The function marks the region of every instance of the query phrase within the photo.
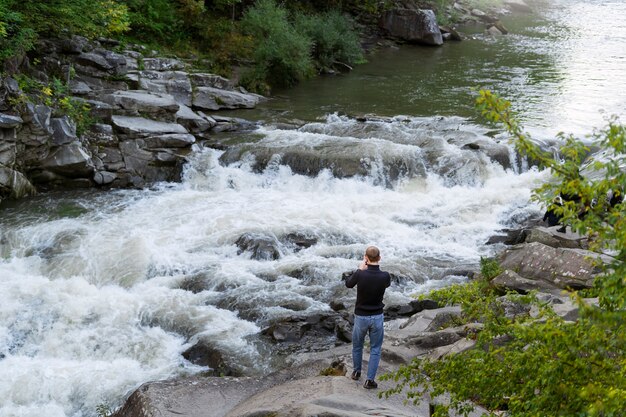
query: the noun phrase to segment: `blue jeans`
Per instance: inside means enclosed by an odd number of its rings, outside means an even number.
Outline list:
[[[353,367],[355,371],[361,371],[364,342],[366,334],[369,333],[370,347],[370,355],[368,364],[367,379],[374,380],[375,378],[380,359],[384,334],[384,314],[369,316],[354,316],[354,324],[352,337],[353,349],[352,347]]]

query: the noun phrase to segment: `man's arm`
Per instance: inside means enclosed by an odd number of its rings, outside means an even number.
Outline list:
[[[356,285],[358,281],[358,277],[360,270],[361,269],[358,269],[354,271],[350,278],[348,278],[345,282],[346,287],[351,288],[352,288]]]

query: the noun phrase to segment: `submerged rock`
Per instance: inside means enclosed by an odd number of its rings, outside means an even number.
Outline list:
[[[246,233],[238,238],[235,243],[239,249],[238,253],[240,254],[244,252],[251,252],[252,259],[261,260],[275,260],[280,258],[281,254],[279,248],[279,241],[274,237],[257,235],[250,233]]]

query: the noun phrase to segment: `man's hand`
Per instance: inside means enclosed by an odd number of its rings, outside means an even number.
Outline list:
[[[360,265],[359,264],[359,269],[361,270],[365,270],[367,269],[368,261],[367,257],[365,254],[364,257]]]

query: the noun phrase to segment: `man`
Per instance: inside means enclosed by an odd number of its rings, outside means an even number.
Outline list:
[[[351,288],[357,285],[357,293],[352,341],[353,371],[351,378],[355,380],[360,379],[361,373],[363,350],[365,337],[369,332],[370,348],[370,354],[367,373],[367,378],[363,386],[367,389],[377,388],[375,378],[380,358],[384,334],[383,299],[386,288],[390,286],[390,276],[388,272],[381,271],[379,266],[380,252],[377,247],[369,246],[366,250],[363,260],[359,267],[346,282],[346,287]]]

